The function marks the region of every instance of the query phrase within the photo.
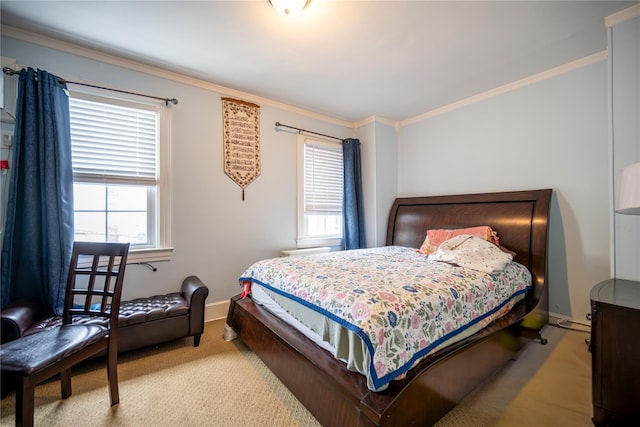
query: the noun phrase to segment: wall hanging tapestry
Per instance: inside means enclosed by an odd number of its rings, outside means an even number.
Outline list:
[[[260,132],[260,107],[255,104],[240,100],[228,98],[222,98],[223,111],[224,159],[224,169],[226,174],[237,184],[242,188],[242,200],[244,200],[244,189],[259,176],[261,171],[260,146],[259,138]]]

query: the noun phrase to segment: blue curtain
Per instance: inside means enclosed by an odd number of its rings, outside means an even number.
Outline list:
[[[360,140],[350,138],[343,140],[344,182],[343,205],[343,250],[365,248],[366,246],[363,202],[361,168]]]
[[[62,314],[66,278],[73,241],[73,183],[68,95],[64,84],[59,78],[44,71],[30,68],[21,71],[18,84],[14,141],[5,224],[5,232],[2,250],[1,295],[3,307],[15,298],[28,296],[37,297],[46,302],[55,313]]]

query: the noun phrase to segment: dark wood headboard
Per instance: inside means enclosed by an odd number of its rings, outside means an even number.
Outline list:
[[[534,285],[533,300],[528,302],[535,307],[542,298],[546,301],[548,223],[552,189],[476,194],[399,198],[394,203],[390,211],[386,244],[419,248],[424,240],[428,229],[448,229],[487,225],[497,231],[501,245],[516,253],[515,261],[525,265],[532,272]]]

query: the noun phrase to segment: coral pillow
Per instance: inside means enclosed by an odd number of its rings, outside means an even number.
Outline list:
[[[429,255],[437,250],[440,245],[445,241],[461,234],[474,235],[482,238],[497,245],[499,240],[496,232],[492,230],[489,226],[478,226],[459,229],[435,229],[427,230],[426,237],[422,245],[418,251],[426,255]]]

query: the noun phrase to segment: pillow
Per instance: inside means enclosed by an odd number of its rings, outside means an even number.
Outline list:
[[[462,234],[452,238],[442,243],[437,250],[428,257],[429,260],[446,262],[452,264],[488,273],[492,273],[503,270],[513,259],[511,255],[503,251],[496,245],[476,235],[466,235]]]
[[[422,245],[418,251],[426,255],[429,255],[437,250],[440,245],[445,241],[462,234],[479,236],[485,240],[493,243],[497,245],[499,240],[496,232],[492,230],[489,226],[478,226],[474,227],[457,229],[435,229],[427,230],[426,237]]]
[[[504,252],[505,252],[511,255],[514,260],[516,256],[516,252],[512,251],[509,249],[503,246],[498,244],[497,246]]]

